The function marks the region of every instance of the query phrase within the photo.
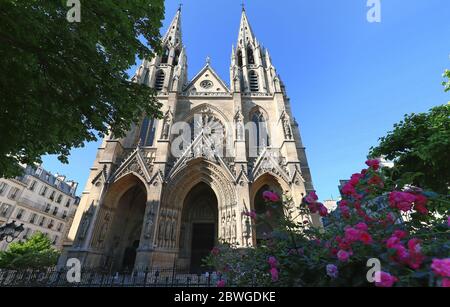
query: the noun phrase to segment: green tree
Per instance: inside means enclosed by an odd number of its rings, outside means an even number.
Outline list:
[[[17,242],[11,243],[6,251],[0,252],[0,268],[16,269],[39,268],[44,268],[56,265],[60,253],[52,245],[48,237],[38,232],[26,241],[24,242]]]
[[[445,91],[448,92],[450,91],[450,70],[446,70],[443,76],[443,77],[447,79],[447,80],[443,82],[443,86],[445,87]]]
[[[385,156],[386,158],[395,162],[395,167],[391,170],[387,170],[391,175],[392,179],[397,180],[401,183],[406,184],[413,184],[425,188],[431,189],[447,195],[450,184],[450,161],[449,157],[450,147],[450,102],[448,104],[436,107],[425,113],[406,115],[403,121],[394,125],[394,130],[389,132],[387,136],[380,138],[380,144],[374,148],[371,148],[370,155],[373,157]]]
[[[145,86],[132,83],[126,72],[136,62],[136,58],[152,58],[160,49],[160,29],[164,15],[164,0],[144,0],[122,1],[107,0],[81,1],[81,22],[69,22],[66,18],[69,9],[66,0],[45,1],[29,0],[5,0],[0,2],[0,108],[0,177],[12,177],[20,174],[19,163],[32,164],[39,161],[43,154],[57,154],[61,162],[67,163],[70,149],[83,146],[86,141],[94,141],[108,133],[110,126],[115,136],[121,136],[145,113],[151,116],[161,116],[153,90]]]

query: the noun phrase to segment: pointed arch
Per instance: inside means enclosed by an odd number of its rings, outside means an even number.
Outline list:
[[[251,186],[250,193],[251,205],[251,209],[260,214],[265,214],[269,212],[267,219],[267,223],[259,224],[255,226],[254,232],[254,236],[256,245],[262,244],[266,238],[264,233],[270,233],[276,225],[273,223],[271,223],[269,216],[275,217],[276,215],[283,214],[282,208],[272,208],[268,207],[263,197],[263,193],[267,191],[275,192],[281,197],[283,191],[287,188],[284,182],[278,178],[270,174],[266,173],[258,178]],[[272,220],[276,221],[276,217]]]
[[[241,67],[243,66],[243,56],[242,51],[243,50],[239,49],[237,54],[238,62],[238,66]]]
[[[173,66],[174,66],[178,65],[181,52],[178,48],[177,50],[176,48],[173,62]]]
[[[157,120],[153,118],[151,118],[145,117],[142,122],[140,133],[140,138],[139,142],[140,146],[145,147],[152,147],[154,144],[155,137],[157,124]]]
[[[254,65],[255,63],[255,59],[253,49],[251,45],[250,44],[247,48],[247,61],[249,65]]]
[[[166,47],[165,47],[161,58],[161,62],[162,64],[166,64],[168,63],[169,55],[170,52],[168,48]]]
[[[150,86],[150,72],[148,68],[146,68],[144,72],[143,84],[149,86]]]
[[[253,131],[249,131],[249,138],[248,143],[250,146],[251,151],[250,154],[255,151],[257,157],[266,147],[270,146],[270,139],[268,125],[268,118],[264,111],[261,108],[257,107],[250,112],[249,117],[250,121],[254,124],[252,128]]]

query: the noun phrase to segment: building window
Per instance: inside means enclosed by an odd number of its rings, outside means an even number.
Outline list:
[[[3,203],[0,211],[0,215],[4,217],[6,217],[8,214],[9,210],[11,207],[11,205],[4,203]]]
[[[252,65],[255,64],[254,54],[252,48],[249,46],[247,49],[248,64]]]
[[[20,219],[18,220],[22,219],[24,211],[24,209],[19,209],[18,212],[17,210],[16,219]]]
[[[17,195],[19,191],[19,189],[14,187],[13,187],[10,192],[8,198],[12,199],[12,200],[16,199]]]
[[[55,191],[52,191],[49,197],[49,199],[53,201],[55,198]]]
[[[159,70],[156,75],[155,82],[155,83],[154,89],[157,91],[162,91],[162,90],[164,86],[165,77],[165,73],[161,70]]]
[[[269,141],[269,137],[266,120],[265,119],[263,115],[260,111],[256,111],[253,115],[252,118],[252,122],[255,124],[256,128],[256,141],[257,153],[259,154],[265,147],[270,145]]]
[[[63,223],[59,223],[58,222],[57,231],[61,231],[63,226]]]
[[[32,224],[34,224],[37,216],[35,213],[33,213],[30,218],[29,222]]]
[[[68,199],[65,206],[68,207],[69,207],[71,202],[70,199]]]
[[[59,205],[62,201],[63,196],[61,194],[59,195],[58,196],[56,201]]]
[[[175,55],[173,65],[174,66],[178,65],[179,62],[180,52],[178,49],[175,51]]]
[[[46,206],[44,210],[47,214],[50,210],[51,208],[51,205],[50,204],[46,204]]]
[[[249,75],[250,91],[253,92],[257,92],[259,91],[258,76],[256,72],[255,71],[251,71],[250,70]]]
[[[31,191],[34,191],[36,187],[37,182],[34,180],[33,180],[29,188]]]
[[[67,211],[64,211],[62,217],[62,219],[65,219],[67,216]]]
[[[58,208],[56,207],[55,207],[52,213],[55,217],[56,216],[58,212]]]
[[[145,69],[145,73],[143,81],[143,84],[146,85],[150,86],[150,73],[149,69]]]
[[[241,67],[243,66],[242,52],[240,49],[238,52],[238,66]]]
[[[53,240],[52,243],[54,245],[56,245],[58,241],[59,237],[56,235],[55,235]]]
[[[140,134],[140,142],[141,146],[148,147],[149,147],[153,146],[155,136],[156,128],[156,124],[157,122],[154,118],[150,119],[146,117],[143,121]]]
[[[43,186],[40,193],[41,196],[45,196],[47,192],[48,188],[45,186]]]
[[[54,221],[52,220],[51,219],[48,225],[48,228],[51,229],[52,229],[54,225]]]
[[[43,226],[45,221],[45,217],[41,217],[39,224],[39,226]]]
[[[168,62],[169,54],[169,50],[168,48],[164,48],[164,51],[161,59],[161,63],[163,64],[167,64]]]

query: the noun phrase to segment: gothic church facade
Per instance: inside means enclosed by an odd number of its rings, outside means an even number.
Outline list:
[[[116,270],[151,267],[168,268],[175,266],[194,272],[201,270],[201,260],[220,240],[250,249],[264,239],[267,229],[254,227],[253,222],[245,213],[251,211],[264,212],[263,191],[270,190],[289,195],[297,205],[301,203],[302,195],[313,190],[310,172],[298,125],[292,115],[290,102],[283,84],[275,69],[269,53],[256,38],[250,26],[245,9],[242,13],[237,44],[232,48],[229,85],[222,80],[212,67],[209,59],[193,80],[188,80],[186,51],[183,45],[181,27],[181,10],[178,10],[163,39],[164,52],[150,61],[144,60],[132,80],[155,88],[164,115],[163,119],[155,120],[144,116],[141,124],[133,126],[125,138],[106,137],[99,149],[69,235],[61,261],[75,257],[88,267],[104,267]],[[176,123],[185,123],[195,131],[188,135],[187,146],[182,147],[178,141]],[[218,140],[210,135],[218,130],[223,138]],[[313,223],[320,224],[319,217],[312,216]]]

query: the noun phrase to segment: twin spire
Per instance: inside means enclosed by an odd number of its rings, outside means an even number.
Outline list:
[[[271,93],[280,92],[280,82],[275,69],[272,64],[268,51],[260,45],[255,36],[250,24],[244,7],[243,6],[238,35],[237,45],[232,47],[232,51],[230,73],[230,90],[234,92],[242,92]],[[145,72],[143,69],[140,75],[143,83],[154,86],[157,91],[165,92],[174,91],[182,91],[188,89],[187,62],[186,52],[182,42],[181,15],[181,5],[162,39],[163,51],[160,57],[153,59],[151,63],[144,63]],[[200,86],[202,90],[228,91],[226,87],[222,85],[223,81],[217,82],[217,87],[210,87]],[[210,60],[208,56],[205,67],[211,69]],[[198,90],[200,88],[196,84],[194,89]],[[145,76],[148,71],[148,77]]]
[[[181,3],[180,6],[176,13],[176,14],[171,23],[163,38],[163,44],[170,44],[175,45],[182,41],[181,18]],[[244,6],[243,5],[242,11],[239,31],[238,40],[238,44],[250,43],[255,44],[256,40],[248,19]]]

